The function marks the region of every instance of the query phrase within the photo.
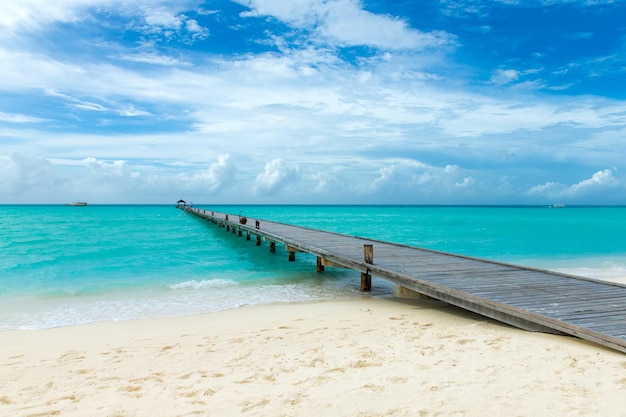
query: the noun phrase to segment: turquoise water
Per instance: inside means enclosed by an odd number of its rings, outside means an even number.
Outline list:
[[[298,253],[298,262],[289,262],[283,247],[272,255],[266,245],[261,247],[169,206],[0,206],[0,330],[20,328],[44,328],[106,320],[117,320],[203,313],[258,303],[323,299],[338,297],[359,297],[359,274],[354,271],[330,268],[323,274],[315,273],[315,257]],[[543,207],[333,206],[196,206],[204,208],[333,231],[559,271],[595,278],[620,281],[626,277],[626,207],[570,207],[559,209]],[[374,294],[391,293],[391,285],[374,278]]]

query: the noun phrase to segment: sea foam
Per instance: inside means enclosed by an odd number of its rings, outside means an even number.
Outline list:
[[[221,288],[235,286],[239,285],[236,281],[225,279],[213,279],[211,280],[203,280],[199,281],[195,280],[191,280],[169,285],[168,287],[173,290],[195,290],[211,288]]]

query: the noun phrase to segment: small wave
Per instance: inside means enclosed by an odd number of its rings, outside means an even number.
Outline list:
[[[566,268],[562,268],[556,269],[558,272],[601,280],[615,282],[623,284],[626,284],[626,267],[622,265],[603,265],[599,267],[588,267]]]
[[[205,280],[199,281],[195,280],[185,281],[180,283],[169,285],[169,288],[173,290],[194,290],[212,288],[221,288],[235,286],[239,284],[235,281],[222,279],[215,279],[211,280]]]

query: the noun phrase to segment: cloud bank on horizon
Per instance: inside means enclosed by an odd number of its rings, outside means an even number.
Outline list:
[[[626,204],[626,1],[616,0],[291,0],[57,0],[3,0],[0,11],[0,203],[62,203],[81,198],[93,203],[171,203],[182,197],[197,203],[442,204]]]

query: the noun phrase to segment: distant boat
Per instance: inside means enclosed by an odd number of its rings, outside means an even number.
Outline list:
[[[564,204],[553,204],[552,207],[555,208],[564,208],[567,206]]]
[[[76,201],[74,202],[66,204],[69,206],[87,206],[88,204],[87,202],[79,201]]]

